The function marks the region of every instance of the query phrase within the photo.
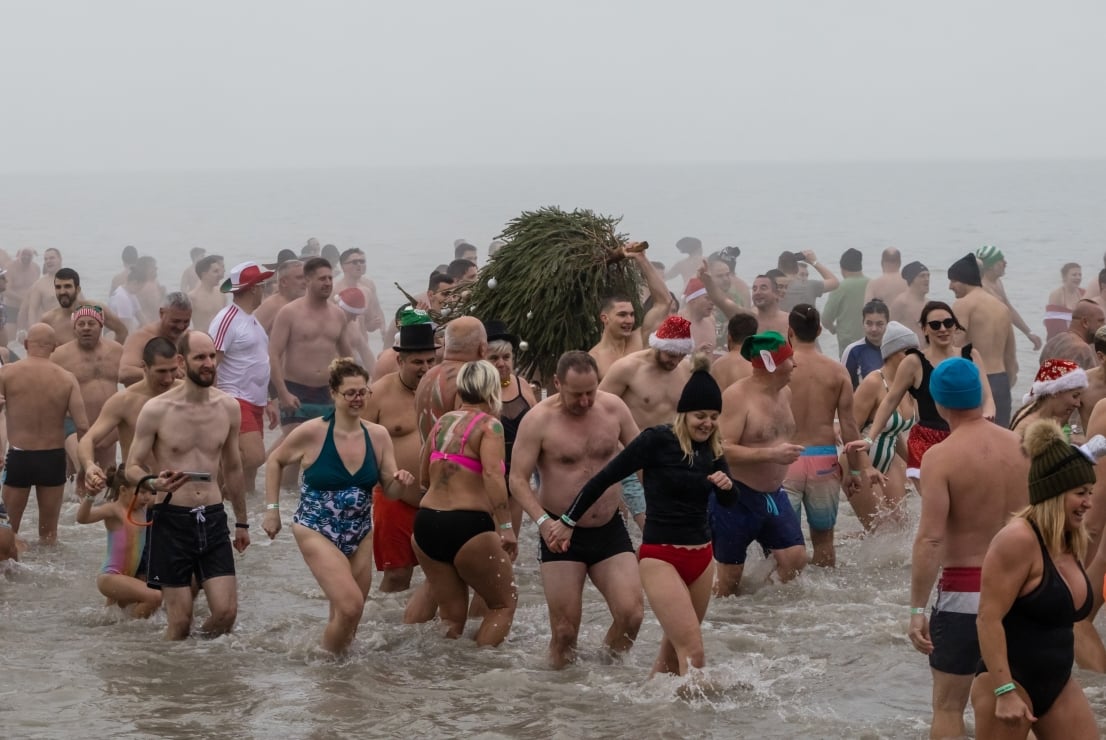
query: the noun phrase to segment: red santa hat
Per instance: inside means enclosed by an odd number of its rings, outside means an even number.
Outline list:
[[[671,315],[664,320],[657,329],[649,338],[649,344],[653,349],[674,354],[691,354],[693,347],[693,342],[691,336],[691,323],[686,319],[677,315]]]
[[[1087,387],[1088,381],[1085,371],[1072,361],[1061,359],[1048,359],[1041,365],[1028,393],[1023,399],[1023,403],[1027,404],[1042,397]]]
[[[705,296],[707,292],[703,282],[697,277],[692,277],[687,283],[683,292],[685,303],[689,302],[699,297]]]
[[[345,312],[355,315],[360,315],[365,313],[367,307],[364,295],[360,289],[355,288],[347,288],[341,291],[338,296],[338,304]]]

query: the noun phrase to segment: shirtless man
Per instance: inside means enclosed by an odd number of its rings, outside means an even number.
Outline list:
[[[915,261],[904,266],[901,273],[906,285],[906,290],[898,294],[889,304],[890,320],[896,321],[913,330],[918,337],[919,344],[923,346],[925,339],[920,320],[923,308],[928,301],[928,293],[930,286],[930,273],[927,267],[919,262]]]
[[[62,267],[56,272],[53,279],[54,294],[58,305],[45,313],[40,320],[54,329],[57,341],[62,344],[69,342],[76,338],[73,315],[79,306],[93,306],[99,309],[103,318],[104,328],[114,333],[114,340],[121,344],[127,339],[128,329],[116,315],[99,302],[86,299],[81,290],[79,274],[71,268]]]
[[[15,259],[7,266],[8,288],[5,296],[9,319],[13,325],[17,325],[23,302],[25,301],[32,286],[41,277],[41,271],[37,263],[33,261],[36,253],[33,249],[23,248],[18,251]]]
[[[974,254],[969,254],[953,264],[948,271],[949,287],[958,299],[951,306],[963,329],[961,345],[970,343],[980,354],[996,408],[995,423],[1005,428],[1009,426],[1011,410],[1011,388],[1016,384],[1017,370],[1016,348],[1009,308],[1001,301],[983,289],[977,260]]]
[[[701,240],[694,237],[683,237],[676,242],[676,249],[685,256],[681,258],[665,271],[663,279],[668,280],[678,277],[685,283],[694,276],[702,263],[703,255],[703,249]]]
[[[1101,327],[1095,332],[1092,345],[1097,359],[1096,366],[1086,370],[1088,386],[1084,388],[1080,397],[1081,404],[1080,409],[1081,425],[1084,430],[1089,429],[1089,423],[1092,412],[1098,401],[1106,397],[1106,327]]]
[[[803,448],[789,441],[797,431],[791,408],[791,392],[788,386],[795,367],[791,345],[777,332],[762,332],[745,339],[741,353],[754,366],[752,375],[737,382],[724,391],[719,426],[723,439],[723,450],[739,493],[737,503],[732,507],[724,507],[712,502],[710,512],[715,560],[718,564],[715,588],[716,596],[728,596],[738,593],[748,547],[754,540],[773,556],[778,577],[785,582],[795,577],[807,562],[807,553],[799,521],[782,486],[790,465],[798,460]]]
[[[464,363],[485,358],[487,353],[487,334],[481,321],[473,317],[460,317],[449,322],[446,327],[442,360],[429,369],[420,380],[416,390],[415,404],[420,441],[425,441],[438,418],[445,413],[457,409],[461,403],[456,391],[456,374]]]
[[[342,274],[336,282],[334,289],[335,295],[348,288],[356,288],[364,294],[365,311],[360,317],[359,322],[364,334],[369,335],[376,331],[384,332],[386,322],[374,282],[366,276],[366,256],[360,248],[351,248],[342,252],[339,258]],[[371,366],[362,364],[371,371]]]
[[[811,304],[799,304],[789,314],[790,338],[794,351],[794,367],[789,384],[791,393],[790,404],[796,430],[789,441],[802,447],[799,459],[790,465],[782,485],[797,516],[801,520],[800,508],[805,508],[813,549],[812,561],[815,565],[835,567],[834,534],[842,481],[848,498],[860,491],[862,472],[869,466],[862,461],[868,457],[855,451],[847,453],[850,470],[847,479],[840,468],[836,444],[835,417],[840,420],[840,438],[846,444],[861,438],[853,413],[853,386],[847,369],[840,363],[822,354],[817,347],[817,339],[821,332],[819,311]]]
[[[194,267],[198,280],[197,285],[188,293],[193,309],[193,326],[202,331],[206,331],[215,316],[227,306],[226,294],[220,290],[225,273],[224,258],[218,255],[208,255],[199,260]]]
[[[625,652],[632,646],[643,618],[643,597],[633,547],[619,511],[619,485],[608,490],[575,526],[567,552],[549,549],[556,541],[553,521],[566,511],[583,485],[639,433],[627,405],[612,394],[599,390],[598,370],[594,357],[576,350],[560,356],[553,382],[557,393],[539,403],[523,417],[513,448],[509,488],[536,525],[541,536],[539,559],[551,626],[550,658],[554,668],[561,668],[574,659],[582,612],[582,590],[588,577],[607,601],[613,620],[604,643],[613,652]],[[531,476],[537,468],[541,487],[536,493],[531,486]]]
[[[206,256],[206,249],[202,247],[192,247],[189,252],[190,261],[189,265],[182,273],[180,284],[180,291],[186,294],[190,294],[200,282],[200,277],[197,273],[196,266],[198,262]],[[125,276],[120,283],[125,282]],[[117,286],[113,285],[113,290]]]
[[[18,329],[24,330],[31,324],[39,322],[44,314],[54,307],[54,290],[53,279],[55,275],[62,266],[62,258],[59,250],[55,248],[49,248],[44,251],[43,269],[42,275],[33,283],[20,307],[18,318]]]
[[[930,738],[966,737],[963,714],[980,657],[976,627],[979,598],[980,569],[990,541],[1013,513],[1027,505],[1029,463],[1017,434],[985,420],[982,413],[982,385],[978,369],[971,361],[957,357],[940,362],[931,375],[930,389],[940,415],[949,422],[951,436],[930,448],[922,461],[920,517],[912,555],[911,601],[909,637],[917,650],[928,656],[933,679],[932,705],[933,717]],[[931,626],[925,613],[939,570],[943,569]]]
[[[996,247],[987,245],[976,250],[975,254],[980,263],[983,287],[986,291],[1000,300],[1009,308],[1013,325],[1023,333],[1031,341],[1034,351],[1040,350],[1042,343],[1040,337],[1031,332],[1027,324],[1010,302],[1005,291],[1001,278],[1005,275],[1007,264],[1003,252]]]
[[[95,449],[103,445],[114,433],[118,434],[121,456],[124,463],[128,458],[139,414],[146,402],[184,381],[177,381],[178,360],[176,347],[168,340],[162,337],[155,337],[147,342],[143,350],[143,380],[108,398],[95,421],[78,443],[78,458],[83,471],[86,487],[90,491],[100,491],[107,481],[103,469],[96,460]]]
[[[372,384],[370,393],[360,416],[386,428],[393,443],[397,466],[403,470],[417,469],[422,442],[418,429],[415,405],[416,390],[420,381],[437,361],[433,327],[428,323],[401,326],[398,344],[394,348],[397,354],[398,371],[384,376]],[[389,499],[378,486],[373,493],[372,517],[373,521],[373,546],[375,565],[384,575],[379,589],[383,592],[397,592],[409,588],[414,566],[417,562],[411,543],[414,519],[417,509],[399,499]],[[422,611],[413,598],[407,610]],[[433,604],[429,607],[433,616]]]
[[[304,263],[297,259],[280,262],[276,265],[277,291],[264,299],[258,309],[254,312],[254,316],[267,334],[271,335],[273,322],[280,309],[295,300],[305,295],[306,289],[306,279],[304,275]]]
[[[900,250],[889,246],[881,253],[881,275],[869,281],[865,291],[864,303],[869,303],[873,298],[877,298],[889,305],[895,298],[905,292],[907,288],[907,282],[900,272],[902,266]]]
[[[303,265],[308,288],[304,296],[289,303],[277,313],[270,336],[269,349],[271,382],[276,390],[281,412],[282,439],[303,421],[323,416],[333,408],[328,382],[329,364],[334,358],[350,356],[351,350],[344,336],[346,318],[341,309],[330,300],[333,287],[332,268],[324,258],[309,258]]]
[[[600,309],[599,318],[603,328],[600,341],[588,351],[596,361],[601,380],[614,362],[646,347],[644,338],[668,315],[669,292],[660,274],[647,258],[643,251],[631,249],[636,243],[629,243],[624,248],[624,254],[636,263],[653,299],[653,305],[645,314],[640,328],[635,329],[635,313],[633,304],[628,296],[608,296]]]
[[[778,284],[775,279],[765,275],[758,275],[754,280],[752,288],[752,302],[756,312],[759,332],[774,331],[785,337],[788,328],[787,321],[787,314],[780,309],[780,296]]]
[[[132,245],[128,245],[123,248],[121,255],[121,260],[123,268],[120,272],[113,276],[108,294],[110,296],[115,290],[126,282],[129,277],[132,268],[137,261],[139,256],[136,248]]]
[[[716,340],[713,312],[715,307],[707,293],[703,281],[696,277],[689,280],[683,292],[684,303],[678,314],[690,323],[693,345],[696,350],[713,354]]]
[[[1098,366],[1098,359],[1091,345],[1097,332],[1106,322],[1106,315],[1100,305],[1093,300],[1083,299],[1078,302],[1072,312],[1072,319],[1067,330],[1057,333],[1044,344],[1038,362],[1042,364],[1049,359],[1065,359],[1075,362],[1086,371]]]
[[[205,634],[221,634],[231,631],[238,611],[234,560],[223,502],[224,495],[231,501],[236,521],[233,548],[242,553],[250,543],[239,446],[240,408],[234,399],[214,387],[217,353],[212,339],[202,332],[192,331],[183,333],[178,344],[178,363],[185,376],[182,384],[148,401],[139,413],[126,468],[127,478],[132,485],[151,485],[158,494],[150,531],[147,580],[149,587],[161,590],[167,615],[166,640],[185,640],[191,631],[194,597],[191,587],[194,577],[204,591],[211,612],[202,629]]]
[[[35,487],[39,513],[39,539],[42,544],[55,544],[66,474],[64,422],[67,415],[73,420],[79,434],[84,434],[89,426],[81,391],[76,376],[49,360],[56,346],[53,329],[44,324],[34,324],[28,329],[24,345],[27,355],[23,360],[3,366],[0,370],[0,395],[5,403],[9,446],[4,468],[3,499],[13,533],[18,534],[31,487]]]
[[[98,306],[84,305],[76,309],[73,315],[73,328],[77,338],[58,347],[51,355],[52,361],[75,376],[79,384],[88,422],[95,422],[107,400],[117,392],[119,365],[122,353],[122,345],[113,340],[102,337],[104,320],[102,310]],[[79,470],[77,429],[72,419],[67,417],[65,421],[65,448],[74,468]],[[95,459],[104,468],[115,461],[114,439],[95,450]],[[83,478],[78,478],[78,489],[84,489]]]
[[[690,323],[679,315],[667,317],[649,338],[650,348],[636,352],[614,363],[600,383],[600,389],[618,397],[627,405],[639,430],[668,423],[676,417],[676,407],[683,389],[691,375],[690,365],[682,360],[694,350]],[[630,513],[639,527],[644,528],[645,505],[644,492],[637,476],[633,475],[623,480],[623,495]]]
[[[184,293],[172,292],[165,297],[164,305],[159,309],[159,320],[138,329],[127,337],[123,345],[123,355],[120,362],[119,382],[127,386],[143,379],[143,350],[149,340],[160,335],[175,345],[191,323],[192,309],[190,300]]]
[[[239,430],[239,443],[246,491],[254,490],[258,468],[265,462],[264,429],[267,420],[269,429],[275,429],[278,422],[277,403],[269,401],[270,365],[267,334],[253,316],[261,302],[264,283],[273,276],[273,272],[262,269],[256,262],[248,261],[234,266],[228,279],[221,287],[221,291],[232,295],[232,303],[217,313],[207,329],[216,347],[218,369],[216,387],[236,399],[241,409],[241,426]]]
[[[757,319],[752,314],[741,312],[731,317],[728,322],[727,329],[727,340],[728,352],[713,362],[711,366],[710,372],[723,391],[739,380],[752,374],[752,365],[741,354],[741,346],[744,340],[758,331]]]

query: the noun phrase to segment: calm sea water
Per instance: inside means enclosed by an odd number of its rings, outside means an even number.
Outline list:
[[[327,606],[286,531],[271,545],[259,529],[248,552],[238,557],[241,608],[234,635],[167,645],[159,640],[164,618],[135,623],[102,606],[94,582],[104,550],[102,527],[75,525],[72,501],[63,511],[59,548],[31,551],[0,578],[0,638],[7,678],[0,687],[0,725],[5,736],[338,737],[354,736],[609,737],[924,737],[929,713],[930,673],[905,637],[911,535],[893,534],[858,539],[859,523],[842,507],[837,570],[809,569],[798,581],[712,604],[704,629],[710,678],[718,689],[705,697],[678,699],[676,679],[645,680],[661,634],[650,613],[634,650],[621,662],[606,661],[598,648],[609,621],[597,593],[588,586],[579,664],[559,673],[544,668],[547,619],[535,557],[535,531],[527,523],[516,571],[522,601],[509,642],[498,650],[476,650],[469,641],[446,642],[432,625],[402,626],[402,597],[372,593],[353,653],[337,662],[316,649]],[[271,260],[282,247],[298,249],[308,237],[365,249],[387,311],[402,301],[392,282],[417,292],[431,268],[452,258],[452,240],[463,236],[482,248],[520,211],[551,204],[624,216],[623,231],[651,242],[653,259],[675,260],[674,240],[696,234],[710,250],[735,243],[743,248],[737,272],[747,278],[773,265],[779,250],[810,248],[831,266],[848,246],[864,250],[868,275],[878,272],[878,252],[890,244],[933,269],[933,297],[951,299],[942,278],[945,266],[982,243],[998,244],[1008,257],[1007,291],[1038,334],[1047,292],[1058,284],[1060,264],[1076,260],[1093,280],[1106,247],[1106,162],[531,167],[0,176],[0,248],[56,246],[81,274],[89,295],[103,297],[125,243],[158,258],[163,282],[175,288],[192,245],[225,255],[228,266],[245,259]],[[1106,679],[1076,671],[1099,717],[1106,717]],[[1034,354],[1019,334],[1022,390],[1037,367]],[[754,576],[766,566],[754,555],[749,569]],[[260,517],[259,498],[251,501],[252,519]],[[32,505],[26,532],[35,531]]]

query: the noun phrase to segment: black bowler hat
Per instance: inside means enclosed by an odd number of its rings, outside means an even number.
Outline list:
[[[399,337],[398,344],[394,345],[393,349],[398,352],[419,352],[436,350],[434,326],[430,323],[419,323],[399,327]]]
[[[518,336],[511,333],[504,322],[497,320],[484,321],[484,326],[486,333],[488,342],[499,340],[504,340],[509,342],[514,350],[518,350],[520,341]]]
[[[278,254],[276,263],[266,263],[262,266],[269,270],[275,270],[280,267],[283,263],[291,261],[298,261],[301,259],[291,249],[281,249]]]

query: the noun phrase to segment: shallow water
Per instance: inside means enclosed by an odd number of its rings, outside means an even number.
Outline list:
[[[6,670],[0,688],[0,736],[232,737],[430,736],[435,737],[606,737],[909,738],[926,736],[931,681],[925,659],[906,640],[911,533],[855,538],[860,526],[843,503],[836,571],[810,568],[795,582],[712,603],[704,628],[710,691],[687,699],[677,679],[646,680],[660,640],[659,628],[648,609],[638,643],[623,660],[610,660],[599,647],[610,620],[596,591],[587,587],[579,663],[559,673],[546,669],[547,618],[535,558],[533,524],[525,524],[516,575],[521,602],[509,640],[497,650],[477,650],[470,640],[446,641],[435,625],[402,626],[403,596],[372,593],[351,655],[334,661],[316,647],[328,608],[286,529],[272,544],[256,526],[248,551],[239,556],[239,624],[229,637],[163,643],[164,615],[136,622],[103,605],[94,584],[103,556],[103,528],[74,524],[75,501],[63,509],[58,549],[33,549],[0,577],[0,645]],[[200,243],[232,264],[244,259],[271,260],[282,246],[297,249],[308,236],[366,249],[387,312],[400,303],[394,279],[415,293],[431,268],[452,256],[451,240],[464,235],[482,248],[518,211],[552,203],[625,215],[624,230],[653,243],[652,257],[672,262],[676,238],[696,233],[710,250],[733,243],[743,246],[737,272],[747,279],[770,266],[782,249],[814,248],[829,265],[849,245],[865,251],[868,275],[875,274],[878,250],[891,243],[932,267],[934,298],[950,299],[942,270],[956,258],[984,243],[998,243],[1010,261],[1007,290],[1035,331],[1062,262],[1082,261],[1088,283],[1100,265],[1106,230],[1106,162],[846,165],[735,165],[354,170],[279,172],[0,176],[0,249],[57,246],[82,275],[87,294],[102,297],[125,243],[158,257],[163,282],[175,289],[189,247]],[[1106,678],[1076,671],[1098,717],[1106,719]],[[1020,397],[1036,368],[1035,354],[1019,334]],[[38,514],[32,504],[23,531],[33,533]],[[752,557],[749,582],[767,565]],[[250,517],[260,520],[261,498],[254,497]]]

